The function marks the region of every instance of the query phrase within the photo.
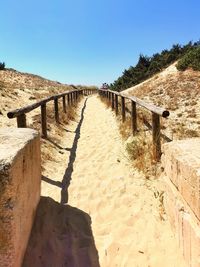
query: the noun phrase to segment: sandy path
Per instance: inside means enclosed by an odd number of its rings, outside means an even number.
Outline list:
[[[54,176],[54,183],[43,182],[42,187],[42,194],[48,196],[60,202],[61,196],[61,182],[65,173],[64,181],[65,185],[62,191],[62,203],[68,200],[68,204],[90,215],[92,224],[92,232],[99,257],[99,262],[101,267],[172,267],[185,266],[177,248],[175,240],[168,221],[160,219],[160,209],[159,192],[159,181],[148,181],[136,170],[131,167],[127,159],[114,114],[110,110],[105,108],[104,104],[95,95],[87,99],[82,113],[81,122],[73,123],[68,130],[62,144],[73,149],[66,152],[69,159],[65,164],[58,164],[54,166],[49,166],[49,173],[46,174],[47,178]],[[77,265],[81,267],[99,266],[95,264],[91,265]],[[72,132],[79,127],[75,134]],[[66,265],[71,267],[76,265]]]
[[[160,220],[159,211],[159,200],[155,199],[153,189],[154,185],[149,185],[149,190],[145,178],[136,171],[132,169],[125,156],[124,148],[118,130],[115,117],[111,111],[104,106],[95,96],[88,99],[83,121],[71,183],[69,189],[69,204],[89,213],[92,219],[92,225],[93,233],[100,259],[100,265],[109,267],[120,266],[140,267],[151,266],[153,267],[158,266],[176,267],[181,266],[177,255],[176,254],[177,250],[169,224]]]

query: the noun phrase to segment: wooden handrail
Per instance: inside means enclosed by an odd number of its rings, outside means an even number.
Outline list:
[[[125,98],[135,102],[136,103],[140,106],[143,107],[152,112],[158,114],[158,115],[163,117],[166,118],[170,115],[170,112],[167,110],[163,108],[157,106],[153,104],[148,103],[143,100],[140,99],[134,96],[129,96],[123,93],[116,92],[116,91],[101,89],[99,89],[99,91],[106,92],[106,91],[110,93],[111,93],[111,98],[113,93],[114,94]]]
[[[17,125],[19,128],[23,128],[27,127],[26,120],[26,113],[28,113],[33,110],[39,107],[41,107],[41,120],[42,136],[47,139],[47,119],[46,108],[46,104],[51,101],[55,101],[54,102],[55,122],[59,123],[59,107],[58,102],[59,98],[62,98],[63,108],[63,112],[66,113],[66,100],[65,96],[67,95],[68,104],[69,106],[77,102],[79,94],[89,95],[97,91],[93,89],[79,89],[81,90],[75,89],[77,90],[68,91],[48,97],[37,102],[33,104],[28,105],[22,108],[11,111],[7,113],[8,118],[13,119],[11,118],[16,118],[17,120]],[[72,87],[76,88],[75,86]]]
[[[42,101],[39,101],[33,104],[28,105],[22,108],[11,111],[7,113],[8,118],[14,118],[22,114],[27,113],[48,102],[59,98],[72,93],[75,91],[77,91],[81,92],[83,90],[72,90],[74,91],[69,91],[55,95],[51,96],[41,100]]]
[[[165,118],[166,118],[170,115],[169,111],[165,109],[146,102],[145,101],[133,96],[128,96],[128,98],[125,94],[121,94],[121,95],[130,100],[131,100],[139,105],[156,114]]]
[[[107,98],[108,98],[109,102],[111,102],[112,109],[115,109],[116,115],[118,115],[118,98],[120,95],[121,99],[121,110],[122,122],[125,122],[126,118],[126,113],[127,109],[126,106],[125,99],[127,99],[131,101],[131,112],[130,110],[131,118],[131,122],[132,134],[135,134],[137,131],[137,115],[136,104],[146,109],[152,113],[152,128],[153,150],[153,155],[155,160],[159,162],[161,155],[161,143],[160,139],[162,135],[161,136],[160,127],[160,117],[166,118],[170,115],[169,111],[165,109],[146,102],[134,96],[129,96],[123,93],[120,93],[115,91],[104,89],[99,89],[99,94]],[[114,104],[114,95],[117,100]]]

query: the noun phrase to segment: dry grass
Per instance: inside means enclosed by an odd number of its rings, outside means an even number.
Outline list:
[[[66,107],[66,113],[64,113],[63,108],[61,105],[60,101],[59,104],[59,123],[56,123],[55,119],[54,108],[52,102],[47,104],[47,130],[49,131],[51,130],[51,126],[52,124],[56,124],[57,127],[59,127],[64,124],[65,125],[69,124],[69,122],[75,119],[77,114],[77,107],[79,103],[82,99],[82,96],[81,96],[76,103],[77,104],[70,105]],[[41,115],[39,114],[35,114],[37,115],[33,116],[33,121],[28,126],[31,128],[37,129],[39,131],[41,128]]]
[[[134,166],[145,174],[146,178],[150,178],[150,176],[157,176],[157,170],[156,163],[153,158],[153,150],[152,141],[150,138],[149,134],[145,131],[141,131],[135,136],[129,137],[129,138],[126,142],[126,149],[130,159]]]
[[[130,117],[126,118],[126,122],[125,120],[124,124],[119,116],[117,118],[119,122],[119,131],[123,139],[125,139],[125,140],[129,138],[131,133],[131,121]]]
[[[58,89],[60,89],[63,91],[67,90],[71,87],[70,86],[62,84],[58,82],[49,80],[41,77],[40,76],[27,73],[23,73],[12,69],[8,69],[4,71],[0,71],[0,81],[4,82],[6,87],[9,87],[13,89],[16,88],[22,90],[27,89],[25,88],[33,89],[33,91],[39,91],[42,89],[46,90],[46,92],[49,91],[48,93],[55,91]]]
[[[47,127],[48,137],[45,141],[45,139],[41,139],[42,149],[42,166],[44,166],[47,161],[56,161],[55,157],[53,157],[53,154],[49,153],[49,151],[50,147],[53,151],[56,147],[59,149],[59,153],[64,153],[62,152],[62,148],[60,145],[60,140],[62,140],[64,133],[63,128],[71,121],[75,120],[75,119],[77,115],[77,109],[78,105],[82,98],[83,97],[80,97],[76,104],[68,106],[67,105],[67,109],[66,113],[64,113],[61,104],[59,104],[59,123],[56,123],[55,118],[54,111],[54,107],[52,103],[48,103],[47,108]],[[28,127],[41,131],[41,114],[37,114],[32,117],[32,121],[33,122],[29,123]],[[44,168],[41,169],[44,171]]]
[[[150,178],[150,176],[157,176],[158,169],[156,163],[153,158],[153,149],[151,131],[145,126],[150,119],[151,122],[151,113],[140,107],[137,111],[138,112],[137,117],[137,125],[139,130],[134,137],[132,134],[131,123],[131,119],[130,115],[126,112],[126,119],[123,123],[120,115],[116,117],[118,121],[118,125],[120,134],[125,142],[127,154],[134,167],[141,171],[145,174],[146,178]],[[105,104],[107,108],[110,108],[111,106],[110,102],[106,98],[100,97],[101,101]],[[119,105],[119,114],[121,114],[121,109]],[[130,108],[128,103],[126,103],[126,107]]]
[[[157,189],[154,193],[154,197],[159,200],[159,215],[161,220],[163,221],[165,220],[166,210],[165,212],[164,201],[164,193],[166,192],[162,191],[160,193]]]
[[[178,126],[175,128],[173,130],[176,135],[178,139],[183,139],[187,138],[200,137],[200,133],[199,130],[191,129],[190,129],[183,123],[178,123]]]
[[[134,136],[132,135],[131,124],[131,118],[127,117],[125,122],[123,123],[121,119],[122,118],[117,117],[118,121],[119,131],[121,135],[125,142],[127,154],[134,167],[141,171],[145,174],[146,178],[150,178],[150,176],[157,176],[157,168],[156,163],[153,158],[153,149],[151,133],[145,126],[143,122],[145,116],[145,121],[147,118],[144,113],[144,117],[142,116],[138,118],[138,129],[141,129]]]
[[[98,96],[99,99],[105,104],[106,108],[110,108],[111,107],[111,103],[106,97]]]
[[[63,148],[61,144],[61,140],[63,140],[64,130],[68,124],[76,119],[78,114],[77,114],[79,102],[83,99],[82,95],[78,100],[76,104],[68,106],[67,104],[66,108],[66,112],[65,114],[60,104],[59,107],[59,123],[56,123],[55,120],[54,113],[54,109],[53,105],[48,107],[47,111],[48,131],[48,136],[47,140],[43,139],[42,140],[42,166],[44,166],[47,161],[56,161],[56,158],[54,154],[49,152],[51,151],[55,151],[55,153],[58,153],[64,154],[65,150],[65,148]],[[37,124],[40,128],[40,123],[35,122],[35,124]],[[40,120],[37,121],[40,122]]]
[[[196,118],[197,116],[196,111],[193,107],[192,109],[190,109],[187,111],[188,115],[187,113],[187,118]]]

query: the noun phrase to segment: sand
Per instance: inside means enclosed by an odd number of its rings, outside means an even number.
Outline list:
[[[92,266],[111,267],[185,267],[168,220],[164,212],[164,208],[162,204],[162,192],[161,181],[157,179],[147,180],[144,175],[133,168],[127,157],[123,142],[119,134],[117,122],[114,113],[103,104],[97,96],[91,96],[82,101],[79,108],[79,117],[67,127],[63,126],[64,135],[54,149],[55,162],[47,159],[43,174],[42,189],[42,198],[39,206],[24,262],[24,266],[29,267],[33,266],[50,267],[72,266],[88,267]]]

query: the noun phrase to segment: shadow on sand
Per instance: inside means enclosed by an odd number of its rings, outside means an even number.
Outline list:
[[[70,184],[71,178],[73,171],[73,167],[76,157],[76,152],[78,144],[78,141],[80,137],[80,132],[81,128],[84,118],[84,112],[86,107],[87,101],[87,99],[86,99],[83,106],[81,113],[80,121],[79,121],[76,129],[74,133],[75,133],[75,135],[71,149],[64,148],[59,145],[50,139],[47,139],[48,141],[60,149],[65,149],[69,151],[70,151],[69,160],[68,164],[63,177],[62,182],[56,181],[53,180],[53,179],[43,176],[42,175],[42,180],[50,184],[57,186],[61,188],[61,198],[60,202],[63,204],[69,203],[68,202],[68,188]]]
[[[98,254],[95,244],[91,228],[91,219],[88,214],[76,208],[74,208],[68,205],[63,205],[48,197],[41,197],[41,199],[37,209],[35,220],[25,255],[22,267],[100,267],[99,263]]]
[[[43,175],[42,174],[42,179],[41,177],[42,181],[44,181],[52,185],[56,186],[60,188],[62,188],[62,182],[53,180]]]
[[[73,167],[76,157],[76,153],[79,137],[80,139],[80,131],[84,118],[84,112],[86,107],[87,99],[86,99],[83,107],[81,113],[81,117],[79,122],[75,131],[75,135],[72,147],[70,153],[68,165],[65,171],[62,182],[61,199],[61,203],[64,204],[64,203],[68,203],[68,188],[70,184],[71,178],[73,171]]]
[[[70,151],[71,149],[70,148],[66,148],[61,146],[54,141],[48,137],[48,138],[45,139],[59,149],[62,150]]]

